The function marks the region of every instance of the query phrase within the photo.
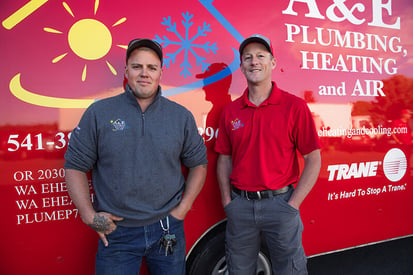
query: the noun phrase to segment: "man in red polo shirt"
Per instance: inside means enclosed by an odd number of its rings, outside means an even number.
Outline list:
[[[258,253],[260,248],[260,236],[263,236],[268,246],[274,274],[307,274],[306,259],[300,238],[303,228],[299,212],[299,207],[316,182],[321,164],[319,141],[311,114],[306,104],[302,99],[279,89],[271,79],[271,74],[276,65],[269,39],[261,35],[253,35],[242,42],[239,49],[241,57],[241,70],[247,80],[248,87],[242,96],[226,107],[221,117],[218,137],[214,148],[219,154],[217,170],[223,205],[228,218],[226,236],[226,251],[229,274],[244,275],[255,274]],[[299,174],[297,151],[303,156],[305,163],[301,176]]]

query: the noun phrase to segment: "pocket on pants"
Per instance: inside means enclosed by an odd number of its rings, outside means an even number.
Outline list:
[[[290,205],[285,199],[281,199],[280,202],[280,203],[283,207],[284,208],[290,211],[295,214],[295,213],[299,212],[299,209],[297,209]]]
[[[224,211],[226,212],[230,210],[238,199],[241,198],[238,195],[234,196],[232,194],[231,198],[232,196],[232,200],[224,207]]]
[[[115,236],[118,231],[122,231],[121,230],[120,226],[117,225],[114,231],[113,231],[108,234],[106,234],[106,237],[113,236]]]
[[[179,219],[170,214],[169,215],[170,220],[174,221],[178,223],[182,223],[185,221],[180,219]]]
[[[281,194],[277,196],[273,197],[273,200],[277,202],[283,209],[288,210],[285,212],[295,214],[299,213],[299,209],[297,209],[290,205],[288,202],[294,190],[292,189],[290,189],[287,193]]]

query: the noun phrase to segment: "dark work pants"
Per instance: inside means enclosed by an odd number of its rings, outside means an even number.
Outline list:
[[[266,199],[258,200],[249,200],[232,192],[233,200],[225,208],[228,219],[226,234],[226,254],[229,273],[235,275],[248,275],[255,274],[258,254],[260,249],[260,235],[262,234],[267,244],[269,250],[272,265],[273,273],[279,275],[286,275],[307,274],[306,259],[302,245],[302,233],[303,227],[299,211],[288,204],[287,202],[293,191],[291,188],[289,192]]]

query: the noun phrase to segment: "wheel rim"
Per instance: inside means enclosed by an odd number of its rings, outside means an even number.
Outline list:
[[[257,265],[257,270],[256,274],[259,275],[271,275],[271,264],[268,258],[261,251],[258,256]],[[211,275],[227,275],[229,274],[227,268],[226,261],[224,256],[217,262],[212,271]]]

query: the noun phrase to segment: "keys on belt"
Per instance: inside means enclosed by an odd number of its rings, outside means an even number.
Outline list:
[[[241,190],[237,188],[234,186],[232,186],[232,190],[237,194],[249,200],[258,200],[265,199],[288,192],[291,187],[292,189],[292,185],[288,185],[280,189],[273,190],[253,191],[249,191]]]

